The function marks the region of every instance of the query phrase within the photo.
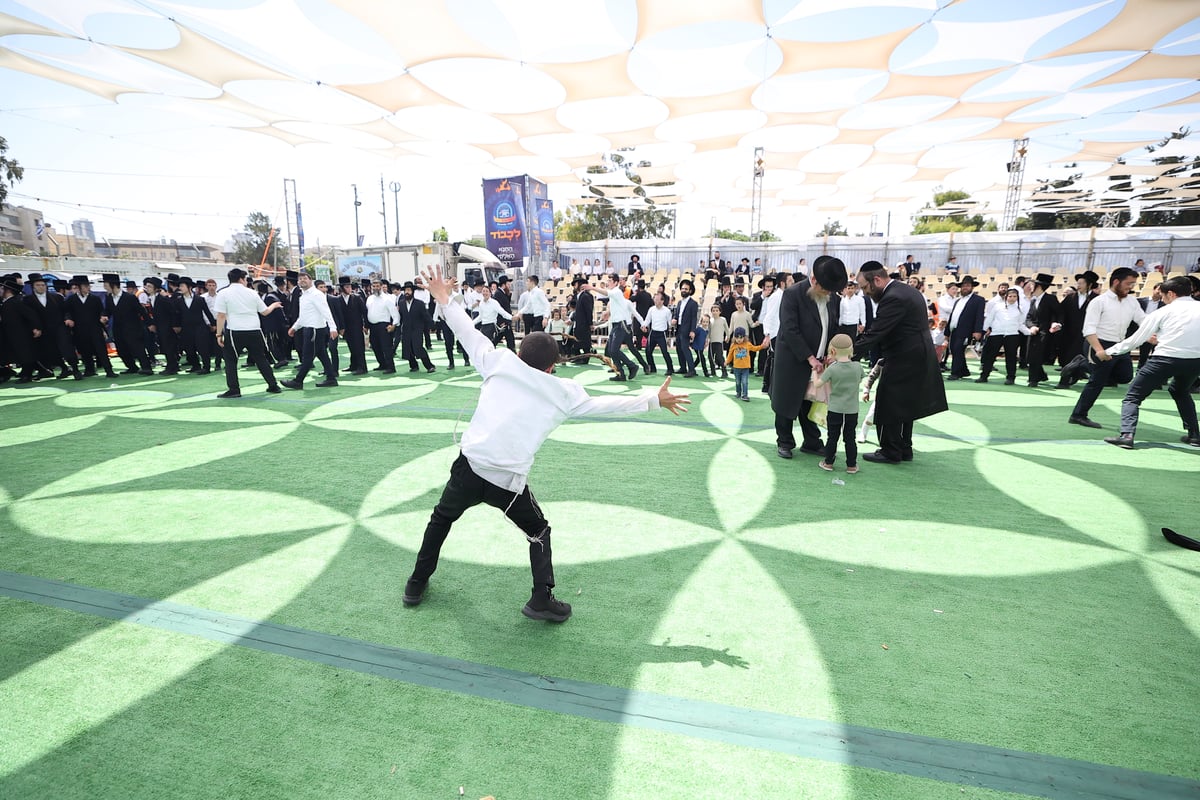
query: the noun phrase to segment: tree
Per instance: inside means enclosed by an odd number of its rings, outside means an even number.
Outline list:
[[[912,234],[920,234],[954,232],[965,232],[997,229],[995,222],[985,220],[982,214],[949,216],[943,215],[922,215],[918,214],[915,219]],[[924,208],[930,210],[938,209],[949,203],[970,199],[970,194],[959,190],[943,190],[934,194],[932,207],[928,203]]]
[[[8,194],[8,188],[23,179],[23,169],[17,161],[7,157],[8,145],[5,137],[0,137],[0,204],[4,203]]]
[[[672,213],[649,208],[628,210],[599,205],[569,206],[564,211],[555,211],[556,238],[561,241],[592,241],[602,239],[643,239],[662,238],[670,234],[674,225],[674,217]]]
[[[444,226],[432,230],[431,241],[438,242],[448,242],[449,240],[448,234]]]
[[[840,221],[834,220],[827,220],[823,227],[815,235],[816,237],[835,236],[847,236],[848,232]]]
[[[727,229],[715,229],[712,233],[712,237],[728,240],[749,242],[752,238],[740,230],[734,231]],[[771,241],[781,241],[781,239],[770,231],[760,230],[758,241],[766,242]]]
[[[235,262],[256,265],[264,263],[263,257],[269,242],[271,251],[267,256],[265,263],[275,266],[288,266],[288,252],[279,239],[279,231],[273,228],[270,218],[265,214],[257,211],[250,214],[243,230],[249,237],[247,241],[238,242],[234,250]]]

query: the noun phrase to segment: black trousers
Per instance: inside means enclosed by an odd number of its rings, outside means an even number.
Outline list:
[[[540,331],[544,331],[543,318],[536,315],[527,313],[522,315],[522,319],[526,336],[531,332]]]
[[[156,334],[160,352],[165,358],[167,372],[177,372],[180,364],[179,353],[179,336],[170,325],[156,325]]]
[[[839,435],[842,439],[845,447],[846,467],[852,467],[857,466],[857,443],[855,438],[858,422],[858,414],[844,414],[837,412],[827,411],[827,420],[828,436],[824,449],[824,463],[833,464],[836,457]]]
[[[227,329],[224,333],[224,364],[227,387],[230,391],[239,392],[238,366],[240,354],[245,351],[249,359],[257,368],[269,387],[276,386],[276,380],[267,351],[265,339],[261,330],[232,331]]]
[[[912,436],[914,423],[911,419],[902,422],[892,423],[877,423],[877,432],[879,439],[880,451],[887,459],[896,460],[911,459],[913,452]]]
[[[76,327],[73,339],[74,346],[80,354],[85,372],[93,373],[98,365],[107,373],[112,371],[112,366],[108,357],[106,340],[103,333],[99,330],[95,330],[91,333],[81,332]]]
[[[1028,379],[1031,385],[1035,383],[1049,381],[1045,366],[1053,363],[1054,355],[1054,346],[1056,342],[1056,336],[1047,332],[1039,332],[1038,334],[1029,336],[1027,348]]]
[[[211,329],[206,325],[195,325],[191,327],[184,327],[182,338],[182,348],[186,356],[189,366],[207,370],[211,369],[211,363],[214,339]]]
[[[371,349],[380,367],[386,371],[395,371],[394,348],[391,332],[387,330],[389,322],[378,322],[369,324]]]
[[[1114,379],[1120,384],[1129,383],[1133,378],[1133,365],[1129,353],[1113,357],[1106,361],[1094,361],[1091,366],[1092,373],[1088,382],[1084,387],[1071,414],[1075,417],[1086,417],[1104,388]],[[1108,348],[1116,343],[1112,341],[1098,340],[1103,348]]]
[[[606,346],[606,355],[615,362],[618,374],[624,376],[628,370],[630,372],[638,366],[622,351],[622,345],[628,343],[630,338],[628,323],[618,322],[612,324]]]
[[[691,348],[691,339],[689,335],[693,331],[677,331],[676,336],[676,353],[679,364],[679,372],[686,375],[695,373],[695,361],[693,357],[693,352]]]
[[[433,370],[434,366],[424,345],[421,331],[410,335],[406,340],[402,340],[402,353],[408,362],[411,370],[418,370],[418,359],[426,370]]]
[[[965,354],[968,344],[972,338],[971,333],[962,333],[956,330],[953,335],[948,337],[951,360],[950,375],[958,377],[966,377],[970,374],[967,365]]]
[[[306,376],[313,366],[314,358],[319,360],[325,371],[326,380],[337,380],[337,370],[333,365],[328,353],[330,341],[328,328],[321,328],[299,328],[294,332],[295,342],[299,356],[299,365],[294,381],[302,384]]]
[[[822,451],[824,446],[819,426],[808,418],[812,405],[812,401],[805,399],[802,403],[798,418],[800,423],[803,438],[802,447],[807,450]],[[790,450],[796,448],[796,443],[793,431],[794,418],[775,414],[775,426],[777,437],[777,446]]]
[[[547,593],[555,586],[552,562],[551,530],[528,486],[519,494],[501,488],[485,480],[474,472],[465,456],[460,454],[451,467],[451,475],[426,527],[411,579],[422,583],[427,582],[437,568],[441,548],[453,525],[466,510],[481,503],[485,503],[501,510],[525,535],[529,543],[529,554],[534,594]]]
[[[981,377],[985,378],[993,371],[994,363],[1002,346],[1005,354],[1006,379],[1015,381],[1018,363],[1017,349],[1021,338],[1020,334],[1001,336],[993,334],[988,337],[981,355]]]
[[[768,347],[761,352],[761,361],[763,382],[761,391],[769,393],[771,384],[771,379],[773,370],[774,352],[774,340]]]
[[[441,319],[438,324],[441,333],[441,337],[445,345],[449,368],[454,368],[455,364],[455,360],[454,356],[456,345],[456,338],[448,323]],[[456,348],[462,356],[466,365],[470,367],[470,358],[460,345]]]
[[[143,331],[139,322],[138,327],[114,327],[114,340],[119,356],[127,369],[132,370],[140,369],[148,371],[151,367],[151,362],[145,348]]]
[[[674,373],[674,367],[666,343],[667,331],[654,331],[652,330],[649,335],[646,351],[646,356],[648,363],[648,367],[651,372],[657,371],[653,356],[655,348],[659,349],[666,364],[666,372],[669,376]]]
[[[345,338],[349,354],[349,370],[353,372],[366,370],[366,344],[363,330],[361,325],[348,325],[346,329]]]

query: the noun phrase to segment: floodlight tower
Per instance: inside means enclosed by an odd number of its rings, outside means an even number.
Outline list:
[[[1029,138],[1014,139],[1012,156],[1007,165],[1009,179],[1002,221],[1001,230],[1008,231],[1013,230],[1019,215],[1020,203]]]
[[[752,192],[752,202],[750,232],[750,241],[759,241],[761,230],[762,180],[764,173],[763,147],[756,147],[754,151]]]

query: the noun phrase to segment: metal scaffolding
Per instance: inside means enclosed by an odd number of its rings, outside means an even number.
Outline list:
[[[751,241],[758,241],[761,233],[762,189],[762,180],[764,173],[763,147],[756,147],[754,151],[750,237]]]
[[[1002,221],[1001,230],[1007,231],[1014,230],[1020,210],[1021,192],[1023,183],[1029,138],[1014,139],[1012,156],[1007,165],[1009,179]]]

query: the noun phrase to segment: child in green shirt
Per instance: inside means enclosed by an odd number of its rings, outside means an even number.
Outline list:
[[[839,435],[843,438],[846,451],[847,474],[857,473],[857,445],[855,439],[859,406],[859,389],[862,379],[862,369],[859,363],[851,361],[853,342],[847,334],[837,334],[831,340],[828,351],[831,361],[822,373],[816,378],[814,386],[818,388],[826,384],[830,387],[827,418],[828,438],[825,447],[824,458],[819,464],[820,469],[833,471]]]

